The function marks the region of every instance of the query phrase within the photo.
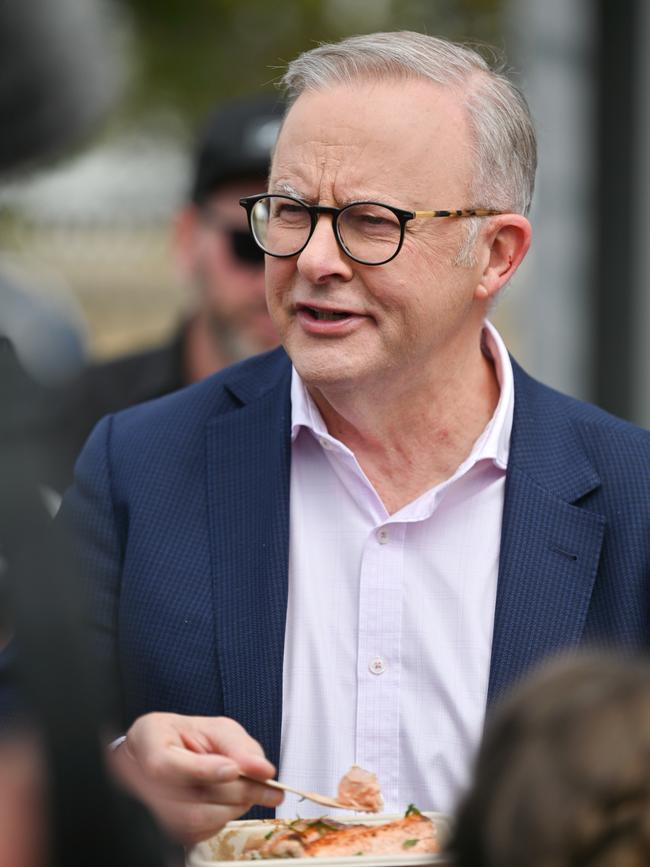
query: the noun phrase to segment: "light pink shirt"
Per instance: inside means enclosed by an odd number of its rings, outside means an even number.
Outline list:
[[[484,720],[493,629],[505,480],[514,405],[513,372],[506,348],[495,328],[486,322],[483,344],[494,360],[501,393],[495,413],[465,461],[448,480],[436,486],[391,516],[349,449],[330,434],[295,369],[292,382],[292,444],[289,593],[284,664],[282,736],[279,779],[305,790],[335,795],[339,778],[354,763],[377,773],[388,812],[402,812],[410,802],[422,809],[450,812],[468,779],[470,764],[481,735]],[[319,815],[323,809],[289,795],[278,811],[278,816]]]

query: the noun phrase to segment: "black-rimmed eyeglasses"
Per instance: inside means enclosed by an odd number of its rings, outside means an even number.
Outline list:
[[[297,255],[307,246],[321,215],[331,215],[333,230],[338,244],[351,259],[362,264],[371,265],[385,264],[398,255],[403,243],[406,222],[414,219],[438,217],[455,218],[495,216],[505,212],[499,210],[480,208],[411,211],[372,201],[355,202],[340,208],[318,205],[308,205],[296,198],[279,194],[263,193],[239,199],[241,205],[245,208],[253,238],[263,252],[276,257],[289,257]]]

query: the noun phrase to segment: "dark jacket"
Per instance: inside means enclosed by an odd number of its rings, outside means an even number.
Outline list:
[[[63,514],[76,525],[91,582],[95,624],[103,655],[119,680],[123,703],[123,725],[151,710],[203,715],[226,714],[238,720],[263,746],[272,763],[279,761],[284,640],[288,590],[291,364],[282,349],[242,362],[180,392],[104,419],[94,431],[78,463],[76,483],[64,501]],[[588,405],[558,393],[533,380],[514,363],[515,407],[506,484],[488,701],[492,701],[540,659],[565,647],[588,643],[648,648],[650,639],[650,434]]]
[[[62,494],[72,482],[74,463],[94,426],[103,416],[167,394],[183,387],[183,331],[179,330],[168,343],[146,350],[89,366],[73,381],[64,387],[47,389],[41,387],[39,395],[21,401],[20,415],[15,417],[13,425],[17,436],[26,438],[35,445],[41,455],[50,456],[39,472],[42,483]]]

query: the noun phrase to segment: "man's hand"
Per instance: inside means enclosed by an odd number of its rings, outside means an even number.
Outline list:
[[[261,747],[236,721],[223,717],[194,717],[165,713],[152,713],[139,718],[128,731],[126,740],[112,753],[110,761],[119,779],[148,806],[171,836],[185,844],[191,844],[211,836],[223,827],[225,823],[242,815],[255,804],[271,807],[277,806],[283,799],[283,793],[260,784],[239,779],[240,772],[261,781],[274,777],[275,769],[265,758]]]

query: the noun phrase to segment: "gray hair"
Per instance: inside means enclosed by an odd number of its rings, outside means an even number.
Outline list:
[[[322,44],[302,54],[290,63],[281,81],[289,106],[304,92],[363,79],[401,79],[426,78],[439,85],[458,89],[464,100],[473,136],[472,146],[475,158],[475,173],[472,183],[473,207],[489,207],[528,215],[533,194],[536,164],[536,137],[530,112],[524,96],[499,67],[492,68],[481,55],[471,48],[417,32],[401,31],[354,36],[333,44]],[[457,258],[457,264],[471,264],[472,250],[478,231],[479,219],[468,219],[465,242]]]

